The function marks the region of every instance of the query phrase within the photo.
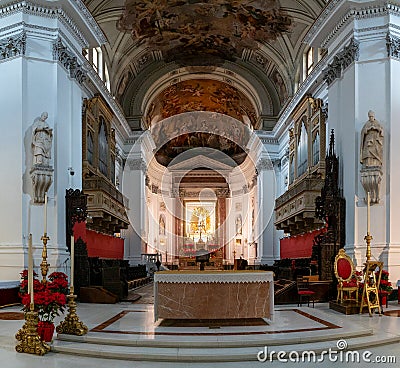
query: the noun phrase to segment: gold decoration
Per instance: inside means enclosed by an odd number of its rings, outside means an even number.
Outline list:
[[[73,293],[73,287],[71,287],[71,293],[67,296],[68,302],[68,310],[69,310],[68,314],[65,318],[56,328],[57,333],[62,333],[72,335],[82,336],[88,332],[88,327],[81,322],[76,312],[76,307],[77,305],[75,301],[76,297]]]
[[[46,278],[49,268],[50,265],[51,264],[47,263],[47,243],[50,238],[47,235],[47,233],[43,233],[45,234],[41,237],[42,242],[43,241],[42,260],[41,264],[40,265],[42,276],[42,283],[43,283],[47,282]]]
[[[50,346],[41,340],[37,332],[38,320],[38,313],[34,311],[34,307],[31,303],[30,311],[25,314],[25,323],[21,329],[16,333],[15,337],[19,342],[16,347],[16,351],[20,353],[27,353],[39,355],[43,355],[50,351]]]

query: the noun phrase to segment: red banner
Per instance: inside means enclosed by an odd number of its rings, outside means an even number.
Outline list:
[[[74,224],[74,235],[75,241],[80,237],[87,245],[88,257],[96,257],[110,259],[123,259],[124,253],[124,240],[120,238],[105,234],[100,233],[86,228],[86,223],[84,222]]]

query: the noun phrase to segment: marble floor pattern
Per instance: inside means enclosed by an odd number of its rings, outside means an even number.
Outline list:
[[[177,368],[190,367],[200,368],[207,367],[260,367],[264,366],[279,367],[290,367],[295,364],[299,368],[317,364],[321,367],[343,366],[350,367],[396,367],[400,360],[400,319],[395,311],[400,310],[400,305],[395,301],[389,302],[389,308],[384,311],[393,311],[392,316],[377,316],[369,317],[368,314],[346,316],[331,310],[326,303],[319,303],[313,308],[303,306],[299,309],[296,305],[276,306],[273,323],[267,324],[257,324],[249,326],[208,326],[204,325],[183,327],[176,327],[172,324],[163,326],[160,321],[154,322],[152,304],[141,304],[140,299],[135,303],[123,302],[115,305],[93,304],[78,304],[77,312],[81,319],[89,328],[88,337],[120,342],[122,346],[121,351],[145,346],[151,343],[154,351],[173,345],[177,350],[182,349],[193,352],[192,361],[177,362],[110,359],[101,358],[103,347],[99,344],[97,357],[89,357],[72,354],[57,353],[53,351],[42,357],[26,354],[20,354],[15,351],[16,342],[14,335],[23,324],[22,320],[0,320],[0,357],[3,367],[18,367],[42,368],[45,363],[47,367],[90,367],[103,366],[150,368],[154,367]],[[286,350],[295,349],[299,342],[303,342],[303,348],[312,348],[322,341],[336,349],[335,341],[346,339],[369,338],[372,334],[377,339],[382,339],[383,345],[370,347],[366,346],[359,350],[360,354],[368,350],[372,357],[395,357],[397,363],[376,363],[331,361],[327,358],[317,363],[302,362],[258,361],[256,357],[258,351],[252,342],[261,340],[270,349],[280,350],[284,342]],[[202,347],[211,354],[219,346],[224,346],[223,352],[235,354],[242,349],[254,349],[254,357],[253,361],[196,363],[196,352]],[[0,309],[0,312],[15,312],[20,310],[19,306]],[[55,337],[54,346],[64,343]],[[81,342],[72,342],[71,345],[84,346]],[[58,317],[56,324],[62,319]]]

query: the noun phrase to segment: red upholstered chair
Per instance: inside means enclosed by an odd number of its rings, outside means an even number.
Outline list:
[[[298,302],[298,306],[301,306],[302,304],[303,299],[306,299],[309,307],[310,301],[311,298],[313,305],[314,308],[314,299],[315,291],[311,290],[309,287],[309,280],[307,279],[303,279],[303,277],[301,276],[297,278],[297,284]]]
[[[353,300],[358,301],[358,295],[359,283],[357,278],[355,274],[355,270],[354,265],[350,257],[346,254],[344,249],[341,248],[335,258],[334,267],[335,276],[338,280],[337,295],[337,301],[343,302],[345,300]],[[355,297],[352,296],[355,295]]]

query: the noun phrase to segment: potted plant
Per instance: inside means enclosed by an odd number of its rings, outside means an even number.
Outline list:
[[[35,311],[37,311],[39,316],[38,333],[42,340],[47,342],[51,341],[54,331],[54,321],[55,317],[63,313],[67,302],[66,296],[68,292],[68,284],[67,275],[61,272],[54,272],[48,276],[49,281],[41,282],[36,278],[37,274],[35,272],[33,282]],[[30,295],[28,292],[28,271],[24,270],[21,274],[20,293],[21,301],[23,305],[23,311],[28,312],[30,307]]]
[[[385,270],[382,270],[381,278],[379,286],[379,294],[381,302],[381,305],[386,305],[387,307],[387,299],[393,289],[392,288],[391,282],[389,280],[389,272]],[[376,277],[378,277],[378,273],[376,273]]]

